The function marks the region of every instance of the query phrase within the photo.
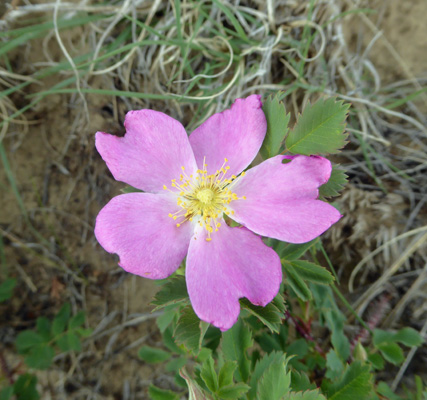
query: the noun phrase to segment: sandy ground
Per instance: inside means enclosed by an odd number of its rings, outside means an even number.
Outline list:
[[[59,361],[57,370],[38,374],[46,393],[44,399],[61,389],[62,380],[66,381],[62,389],[70,394],[82,389],[81,382],[85,382],[85,387],[98,391],[106,399],[121,399],[127,386],[134,392],[145,392],[148,383],[153,382],[165,387],[174,387],[168,377],[137,359],[136,352],[140,343],[153,344],[160,340],[154,320],[150,316],[149,302],[156,290],[155,282],[124,273],[116,264],[116,257],[108,254],[97,244],[92,232],[96,214],[109,199],[119,193],[123,184],[115,182],[94,147],[94,133],[99,130],[120,134],[124,133],[122,123],[126,105],[118,100],[112,105],[111,99],[98,96],[86,96],[91,120],[76,125],[76,114],[81,113],[67,95],[49,96],[25,115],[30,123],[26,132],[14,124],[5,142],[12,170],[24,203],[34,222],[34,228],[47,239],[47,244],[31,246],[26,239],[32,235],[24,223],[21,212],[12,191],[3,189],[8,186],[4,171],[0,171],[2,190],[0,226],[8,234],[5,238],[7,265],[12,271],[18,264],[26,274],[26,280],[21,279],[15,295],[9,304],[1,306],[0,337],[11,365],[18,362],[9,350],[17,331],[32,326],[38,315],[52,315],[64,301],[70,301],[76,310],[84,308],[88,314],[87,324],[99,333],[113,329],[125,321],[147,315],[146,321],[114,331],[91,342],[90,348],[79,356],[78,362],[75,356]],[[379,19],[382,32],[370,48],[369,59],[376,65],[383,83],[405,78],[401,65],[392,60],[387,47],[390,43],[400,56],[408,73],[417,76],[425,74],[427,47],[425,36],[425,16],[427,12],[427,2],[423,0],[402,1],[374,1],[372,5],[380,11],[372,20]],[[14,69],[20,73],[27,71],[44,58],[41,41],[33,41],[30,46],[24,46],[12,59]],[[374,208],[378,203],[389,205],[388,225],[399,220],[409,205],[396,195],[391,195],[385,200],[367,200],[363,192],[358,194],[365,207],[371,207],[371,212],[383,215],[383,210]],[[361,21],[356,18],[349,25],[346,34],[355,48],[368,46],[376,32],[360,36]],[[361,257],[363,242],[352,242],[352,257]],[[66,40],[70,44],[78,42],[79,30],[75,29]],[[57,59],[61,54],[52,39],[51,53]],[[362,227],[361,236],[375,229],[374,223]],[[25,101],[21,93],[14,98],[17,106],[23,106]],[[342,224],[339,230],[346,226],[354,227],[354,218]],[[35,82],[29,90],[33,93],[37,92],[40,86]],[[106,82],[99,78],[99,88]],[[346,247],[350,244],[340,242],[340,246]]]

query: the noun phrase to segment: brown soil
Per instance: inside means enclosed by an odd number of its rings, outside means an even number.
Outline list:
[[[48,96],[26,115],[27,121],[32,121],[27,133],[18,125],[11,125],[5,144],[14,178],[26,209],[33,222],[34,227],[46,241],[43,246],[32,246],[34,235],[25,223],[16,198],[10,189],[4,169],[0,171],[2,190],[2,205],[0,217],[0,226],[5,237],[7,266],[12,272],[18,264],[27,276],[26,280],[21,279],[12,303],[1,306],[0,326],[7,326],[0,333],[4,343],[9,347],[18,331],[34,326],[35,319],[41,315],[52,316],[64,302],[70,301],[76,310],[85,308],[88,316],[87,325],[94,328],[105,322],[101,332],[117,327],[131,315],[150,313],[149,303],[156,290],[155,282],[127,274],[118,267],[115,256],[107,254],[97,243],[93,234],[94,221],[98,212],[110,198],[120,193],[121,184],[114,180],[94,147],[94,133],[98,130],[123,134],[122,121],[127,106],[119,100],[115,110],[110,98],[86,96],[90,118],[87,122],[82,112],[81,100],[64,95]],[[63,387],[62,378],[76,367],[74,358],[63,360],[63,369],[39,374],[44,398],[74,398],[73,393],[88,391],[88,395],[99,388],[99,399],[121,399],[125,385],[130,385],[132,392],[145,392],[150,382],[160,381],[163,386],[171,385],[161,372],[137,359],[136,354],[138,347],[125,348],[143,337],[146,343],[155,343],[160,339],[153,318],[134,326],[126,327],[92,341],[87,354],[83,353],[76,371],[79,383],[69,382]],[[374,6],[380,11],[380,28],[399,54],[411,73],[416,76],[425,72],[427,48],[425,37],[425,16],[427,12],[427,2],[423,0],[403,1],[376,1]],[[370,57],[386,82],[402,77],[402,67],[393,61],[380,38],[371,51]],[[26,73],[36,63],[44,60],[41,41],[33,41],[26,51],[14,54],[11,60],[16,73]],[[51,40],[50,53],[59,58],[60,53],[55,41]],[[77,44],[79,33],[77,28],[70,37],[63,39]],[[23,106],[27,100],[19,93],[14,100],[17,106]],[[357,28],[346,33],[357,43]],[[9,352],[8,361],[15,367],[19,361]],[[34,83],[28,93],[36,93],[41,87]],[[113,111],[119,112],[116,120]],[[104,83],[99,78],[99,88]]]

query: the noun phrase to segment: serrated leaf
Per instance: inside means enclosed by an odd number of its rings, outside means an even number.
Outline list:
[[[172,304],[176,304],[185,301],[189,302],[185,278],[185,277],[181,275],[175,277],[170,279],[164,284],[163,284],[151,303],[152,305],[156,306],[153,311],[154,311]]]
[[[149,346],[143,346],[139,349],[138,354],[138,356],[140,359],[149,363],[160,363],[166,361],[170,359],[171,355],[170,353],[158,348],[154,348]]]
[[[33,375],[29,374],[20,375],[14,385],[14,393],[16,396],[17,400],[39,400],[40,396],[37,391],[36,387],[37,383],[37,377]]]
[[[331,284],[334,280],[333,276],[326,268],[322,267],[310,262],[302,260],[296,260],[288,263],[292,266],[294,272],[298,274],[299,277],[305,280],[320,284]],[[285,271],[287,269],[286,262],[285,264]]]
[[[326,100],[322,99],[313,104],[308,103],[304,110],[298,119],[294,128],[288,135],[286,139],[286,144],[287,150],[293,153],[306,155],[327,154],[335,154],[345,146],[347,134],[344,134],[345,122],[350,104],[345,104],[341,101],[336,101],[333,97]]]
[[[247,349],[253,346],[252,333],[243,322],[240,318],[231,329],[223,333],[222,342],[222,348],[225,360],[236,361],[238,366],[236,373],[237,380],[244,382],[246,382],[249,376],[250,363],[247,357]]]
[[[38,317],[36,323],[36,328],[38,333],[43,337],[44,341],[48,341],[52,338],[51,331],[51,323],[49,319],[45,317]]]
[[[235,361],[226,361],[222,367],[221,368],[219,373],[218,382],[219,388],[227,386],[232,384],[233,383],[233,379],[234,373],[237,367],[237,362]]]
[[[180,372],[180,376],[186,381],[189,393],[189,399],[187,400],[212,400],[212,397],[204,392],[200,387],[195,380],[191,379],[188,373],[184,367]]]
[[[331,175],[328,181],[319,187],[319,197],[323,199],[324,198],[329,198],[338,196],[347,184],[348,182],[348,177],[343,169],[339,168],[339,166],[335,165],[332,168]]]
[[[306,251],[316,243],[317,239],[315,239],[309,242],[300,244],[294,244],[281,242],[282,246],[280,246],[276,251],[280,257],[288,261],[298,260],[302,256],[306,253]]]
[[[71,311],[71,307],[69,303],[67,303],[63,305],[63,306],[55,317],[52,324],[52,333],[55,337],[56,336],[60,335],[65,329],[69,320]]]
[[[4,282],[0,284],[0,302],[6,301],[12,297],[13,291],[16,285],[16,279],[12,278],[7,278]]]
[[[359,362],[354,362],[350,365],[348,365],[342,377],[339,381],[327,386],[324,391],[327,396],[328,400],[342,400],[365,399],[369,398],[373,390],[372,379],[372,375],[370,374],[368,365],[363,365]]]
[[[160,332],[164,332],[167,327],[171,324],[175,317],[176,316],[177,316],[179,311],[175,305],[171,305],[166,307],[165,306],[163,313],[156,319],[156,323],[160,331]]]
[[[291,373],[291,386],[292,390],[296,392],[309,390],[314,389],[316,389],[316,385],[313,383],[311,383],[308,377],[304,372],[292,370]]]
[[[81,345],[79,337],[73,332],[66,332],[66,333],[59,337],[55,342],[62,351],[66,352],[72,350],[77,351],[81,351]]]
[[[208,357],[202,365],[200,373],[200,376],[207,387],[211,392],[216,393],[218,389],[218,377],[215,370],[214,361],[212,357]]]
[[[312,391],[298,392],[292,392],[287,394],[283,399],[284,400],[326,400],[326,398],[321,394],[320,394],[318,390],[310,390]]]
[[[390,342],[386,343],[382,343],[377,346],[385,360],[389,361],[389,362],[394,364],[397,365],[401,364],[404,360],[404,356],[402,350],[398,344],[393,342]]]
[[[261,377],[267,369],[272,365],[282,364],[285,362],[286,358],[283,353],[279,352],[272,352],[264,356],[261,360],[257,361],[255,367],[251,376],[250,385],[251,388],[248,394],[248,398],[251,400],[256,400],[257,386]]]
[[[326,357],[326,361],[327,371],[325,375],[329,379],[333,380],[339,377],[341,374],[344,368],[344,364],[338,355],[335,350],[331,349],[327,354]]]
[[[304,301],[309,301],[312,297],[311,292],[306,284],[300,277],[293,267],[288,263],[284,263],[284,267],[286,274],[286,280],[288,284],[299,298]]]
[[[290,113],[286,114],[284,103],[279,100],[278,95],[275,96],[269,96],[265,101],[264,99],[262,109],[265,115],[267,122],[267,132],[260,151],[261,155],[265,159],[272,157],[278,154],[282,143],[288,131],[288,126],[290,118]]]
[[[180,396],[178,394],[168,390],[161,389],[153,385],[150,385],[148,391],[149,397],[153,400],[179,400]]]
[[[46,344],[42,344],[32,348],[31,350],[25,358],[25,362],[30,368],[41,369],[48,369],[52,364],[55,353],[54,349],[50,346]]]
[[[70,328],[68,329],[74,329],[83,325],[85,321],[85,313],[84,311],[80,311],[70,319],[68,327]]]
[[[271,332],[278,333],[280,328],[281,323],[281,319],[283,315],[276,306],[272,303],[267,304],[265,307],[253,305],[250,301],[245,298],[240,300],[241,307],[247,310],[251,314],[255,316],[259,319],[269,328]]]
[[[19,333],[16,339],[15,343],[19,354],[24,354],[32,348],[40,345],[44,343],[45,339],[39,334],[31,330],[27,330]]]
[[[202,341],[205,334],[209,325],[205,322],[200,320],[194,312],[191,306],[187,306],[181,310],[180,316],[177,323],[174,333],[174,337],[177,344],[181,344],[185,346],[188,350],[197,353],[201,349],[202,345]]]
[[[289,392],[291,379],[290,374],[286,369],[286,359],[283,357],[280,361],[271,363],[266,369],[261,376],[257,388],[257,400],[280,400]]]
[[[409,327],[405,327],[397,332],[394,337],[394,340],[403,344],[409,347],[416,346],[420,346],[424,341],[423,337],[414,329]]]
[[[229,399],[238,399],[242,397],[250,388],[249,386],[241,382],[236,384],[225,386],[219,389],[217,393],[220,399],[228,400]]]

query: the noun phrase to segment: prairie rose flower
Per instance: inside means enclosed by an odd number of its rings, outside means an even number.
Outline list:
[[[334,207],[318,199],[318,187],[330,179],[331,165],[327,159],[316,156],[275,156],[243,173],[259,151],[266,133],[267,125],[259,94],[242,99],[237,99],[229,110],[211,116],[188,137],[184,128],[179,122],[163,113],[146,109],[127,113],[125,121],[126,134],[123,138],[100,132],[96,133],[96,147],[116,180],[122,181],[145,192],[127,193],[113,198],[100,212],[96,220],[95,235],[104,250],[120,255],[119,265],[128,272],[152,279],[163,279],[172,274],[186,257],[186,282],[191,303],[199,318],[223,330],[229,329],[236,321],[240,311],[239,298],[245,297],[254,304],[264,306],[277,295],[282,278],[281,262],[277,254],[262,242],[260,235],[292,243],[301,243],[309,241],[320,235],[342,216]],[[224,219],[225,214],[243,226],[231,228]]]

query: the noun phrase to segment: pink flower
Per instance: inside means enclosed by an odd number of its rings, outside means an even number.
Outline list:
[[[293,243],[307,242],[320,235],[342,216],[334,207],[317,199],[319,186],[329,179],[332,166],[327,159],[315,156],[276,156],[247,171],[241,172],[251,163],[261,147],[266,133],[267,125],[259,94],[243,99],[237,99],[229,110],[213,115],[188,137],[184,128],[178,121],[160,112],[149,110],[130,111],[125,118],[126,135],[122,138],[101,132],[96,133],[96,147],[116,180],[122,181],[145,192],[122,194],[112,199],[100,212],[96,220],[95,235],[104,250],[120,255],[119,265],[128,272],[152,279],[164,279],[176,271],[186,255],[186,282],[191,303],[199,318],[224,330],[229,329],[236,321],[240,311],[239,298],[246,297],[254,304],[264,306],[277,295],[282,278],[281,262],[277,254],[263,243],[259,235],[266,236]],[[224,213],[243,226],[231,228],[224,220]],[[283,159],[291,160],[284,164]]]

